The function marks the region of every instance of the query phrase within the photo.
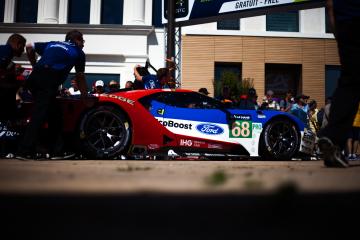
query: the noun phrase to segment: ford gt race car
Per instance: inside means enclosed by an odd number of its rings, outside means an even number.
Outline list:
[[[307,153],[311,151],[313,136],[307,133],[302,123],[295,117],[284,112],[267,110],[245,110],[228,107],[216,99],[188,90],[153,89],[155,90],[136,90],[94,95],[95,104],[91,107],[86,107],[78,97],[62,97],[58,99],[64,112],[64,132],[67,137],[67,149],[83,155],[90,159],[113,159],[121,155],[130,157],[137,156],[160,156],[164,158],[173,157],[196,157],[200,158],[223,157],[229,158],[246,157],[262,157],[266,159],[283,160],[289,160],[301,151]],[[0,129],[0,140],[10,136],[19,140],[22,132],[28,121],[31,103],[23,104],[20,113],[22,119],[15,130],[7,129],[4,123]]]

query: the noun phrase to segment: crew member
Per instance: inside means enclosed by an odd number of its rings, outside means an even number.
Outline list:
[[[18,153],[16,157],[20,159],[33,159],[36,152],[36,146],[40,129],[47,119],[48,123],[50,140],[50,153],[51,159],[55,159],[68,158],[73,156],[73,154],[67,155],[63,155],[62,127],[63,123],[63,119],[62,112],[56,102],[56,98],[59,86],[66,80],[71,69],[75,66],[76,75],[75,78],[80,91],[82,100],[86,100],[87,92],[87,88],[84,75],[85,65],[85,55],[82,49],[84,46],[83,34],[75,29],[67,33],[64,42],[55,41],[49,42],[37,42],[33,44],[28,44],[26,48],[29,60],[34,69],[27,80],[26,85],[33,95],[34,99],[34,105],[31,120],[25,133],[23,140],[18,149]],[[36,53],[41,55],[40,61],[36,62]]]
[[[17,90],[16,77],[16,64],[12,63],[13,56],[20,57],[24,51],[26,40],[22,35],[18,34],[12,34],[8,39],[6,45],[0,45],[0,122],[3,121],[11,120],[15,117],[16,103],[16,94]]]

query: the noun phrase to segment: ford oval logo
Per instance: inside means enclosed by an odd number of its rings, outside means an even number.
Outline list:
[[[211,124],[200,124],[196,127],[198,131],[205,134],[214,135],[218,135],[223,133],[224,132],[223,128],[222,128],[219,126]]]

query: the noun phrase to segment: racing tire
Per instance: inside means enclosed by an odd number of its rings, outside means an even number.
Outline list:
[[[262,133],[260,140],[260,155],[263,159],[270,160],[290,160],[298,152],[300,145],[300,134],[296,127],[295,123],[288,119],[281,118],[270,121],[265,127]]]
[[[82,148],[81,150],[88,158],[101,159],[112,159],[117,157],[122,154],[125,154],[129,145],[131,137],[131,128],[128,120],[124,113],[117,109],[111,106],[100,106],[88,112],[81,120],[79,129],[80,133],[80,139]]]

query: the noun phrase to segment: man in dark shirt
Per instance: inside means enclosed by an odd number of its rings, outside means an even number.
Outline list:
[[[62,131],[63,119],[62,112],[56,102],[56,98],[59,87],[66,79],[71,69],[75,66],[76,75],[75,77],[81,94],[81,98],[85,101],[87,94],[87,88],[84,75],[85,65],[85,55],[82,50],[84,46],[84,42],[82,33],[76,30],[72,30],[66,34],[65,42],[49,42],[29,44],[26,47],[29,60],[34,68],[25,85],[32,93],[34,97],[34,105],[31,120],[26,130],[23,140],[18,149],[17,158],[22,159],[34,158],[40,128],[47,119],[50,133],[50,153],[51,159],[57,159],[70,157],[74,155],[63,156],[62,149],[63,145],[62,138]],[[37,63],[36,58],[36,53],[41,54],[41,58]]]
[[[143,76],[139,73],[138,68],[142,66],[136,65],[134,69],[134,73],[136,81],[139,81],[143,83],[144,87],[144,89],[158,89],[162,88],[167,85],[170,79],[170,73],[168,68],[161,68],[157,70],[157,74],[156,75],[150,74]]]
[[[358,106],[360,99],[360,87],[359,72],[360,66],[359,62],[360,52],[360,0],[327,0],[327,5],[330,18],[333,28],[338,47],[341,66],[341,75],[338,82],[338,85],[333,96],[328,122],[328,125],[319,131],[319,138],[318,145],[324,156],[324,164],[328,167],[347,167],[348,163],[342,155],[341,152],[345,146],[347,134],[346,133],[350,131]]]
[[[6,45],[0,45],[0,122],[3,121],[11,120],[14,118],[16,106],[16,93],[17,89],[16,78],[16,73],[15,64],[12,62],[13,56],[20,57],[24,51],[26,40],[22,35],[16,34],[12,34],[8,39]]]

